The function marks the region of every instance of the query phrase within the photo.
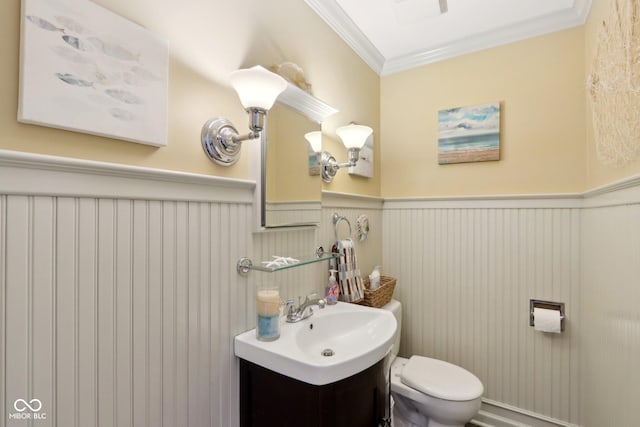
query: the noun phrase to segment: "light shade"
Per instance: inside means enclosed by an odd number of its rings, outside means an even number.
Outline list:
[[[273,105],[279,94],[285,90],[287,85],[286,81],[280,76],[267,70],[259,65],[248,69],[242,69],[231,73],[230,78],[231,84],[238,94],[241,102],[245,109],[254,108],[269,110]]]
[[[359,149],[363,147],[366,142],[367,138],[372,134],[372,129],[367,126],[352,124],[335,129],[336,133],[340,138],[347,149],[355,148]]]
[[[306,140],[308,141],[311,146],[312,150],[317,153],[321,152],[322,148],[322,135],[321,131],[314,131],[307,133],[304,135]]]

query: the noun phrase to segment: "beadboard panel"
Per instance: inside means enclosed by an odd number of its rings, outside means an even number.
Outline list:
[[[583,222],[584,248],[583,252],[584,268],[581,338],[582,417],[581,424],[586,427],[611,426],[629,427],[638,425],[638,417],[634,410],[640,400],[640,373],[638,366],[640,353],[640,197],[636,197],[634,203],[585,210]]]
[[[249,231],[252,212],[248,205],[183,202],[3,195],[0,199],[3,296],[3,372],[7,376],[3,412],[6,421],[16,399],[38,398],[48,418],[37,425],[63,426],[221,426],[238,425],[237,370],[231,337],[247,328],[251,320],[245,305],[249,298],[246,285],[233,269],[237,257],[248,249],[243,234]],[[8,425],[22,425],[23,421],[9,419]]]
[[[404,304],[401,355],[419,354],[446,360],[464,367],[478,376],[485,386],[485,398],[556,419],[577,423],[578,415],[579,383],[577,335],[573,327],[579,312],[581,229],[581,209],[572,207],[545,208],[451,206],[437,201],[430,208],[428,200],[406,201],[396,207],[391,202],[383,211],[383,256],[387,273],[399,279],[394,296]],[[528,324],[530,297],[566,302],[566,331],[560,335],[537,333]]]
[[[248,184],[137,168],[88,164],[75,161],[65,170],[66,161],[45,156],[0,155],[0,312],[0,381],[3,385],[0,409],[0,424],[10,426],[31,425],[28,421],[16,419],[14,401],[40,399],[45,417],[32,425],[75,427],[96,426],[238,426],[238,366],[233,350],[233,336],[247,329],[255,321],[247,304],[253,300],[247,280],[235,272],[236,259],[251,254],[250,242],[253,218],[252,189]],[[26,171],[48,182],[40,189],[36,180],[17,183]],[[64,194],[51,190],[63,183]],[[90,197],[91,183],[99,183]],[[197,200],[182,200],[189,194]]]

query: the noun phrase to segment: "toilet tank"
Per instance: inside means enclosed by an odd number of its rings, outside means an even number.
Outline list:
[[[393,343],[393,347],[391,351],[391,357],[392,361],[398,354],[400,346],[400,342],[402,321],[402,304],[397,300],[393,299],[381,308],[385,310],[391,311],[395,317],[397,322],[397,329],[395,334]]]

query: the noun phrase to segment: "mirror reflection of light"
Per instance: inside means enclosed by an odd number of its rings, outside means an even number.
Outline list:
[[[305,134],[305,138],[309,143],[311,147],[314,152],[318,153],[322,151],[322,132],[320,131],[313,131]]]

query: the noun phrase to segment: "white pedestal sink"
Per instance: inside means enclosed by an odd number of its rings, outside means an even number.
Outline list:
[[[349,377],[372,366],[383,358],[390,351],[397,326],[395,318],[391,312],[384,310],[340,302],[322,309],[314,306],[314,315],[297,323],[284,323],[281,328],[281,334],[278,340],[267,342],[257,340],[255,329],[243,333],[235,337],[235,355],[246,360],[289,377],[314,385],[322,385],[332,383]]]

